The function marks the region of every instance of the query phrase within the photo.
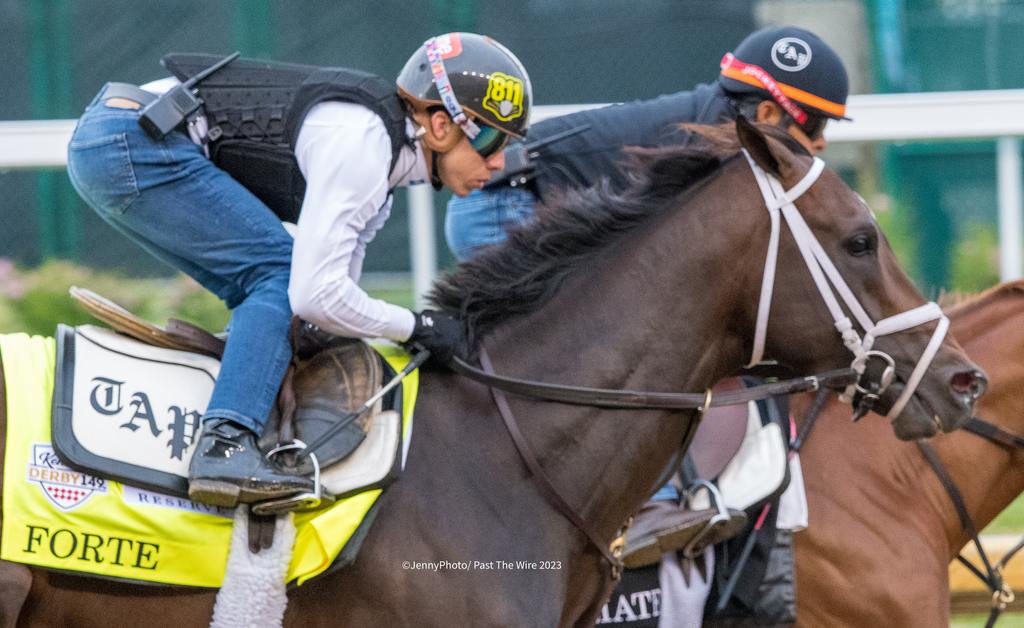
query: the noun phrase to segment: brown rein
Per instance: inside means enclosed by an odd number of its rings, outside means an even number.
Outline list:
[[[960,491],[939,458],[931,444],[919,439],[917,445],[922,454],[938,477],[954,506],[961,524],[975,546],[982,564],[981,568],[973,564],[960,553],[956,559],[980,579],[992,591],[991,610],[985,628],[991,628],[1007,605],[1014,600],[1013,592],[1003,578],[1002,569],[1024,546],[1024,538],[993,565],[983,547],[977,527],[967,510]],[[961,429],[975,434],[1009,450],[1024,449],[1024,437],[1010,432],[998,426],[973,416]]]
[[[656,409],[681,410],[741,404],[774,396],[819,390],[823,388],[842,388],[857,381],[858,374],[851,368],[834,370],[815,375],[779,381],[741,390],[727,392],[712,396],[710,392],[694,393],[678,393],[595,388],[541,382],[498,375],[485,365],[482,370],[472,366],[456,355],[451,366],[456,372],[493,388],[518,395],[551,402],[606,408],[631,409]],[[482,364],[486,352],[482,347],[480,353]]]
[[[547,401],[604,408],[639,409],[698,410],[701,414],[709,407],[744,403],[776,395],[828,388],[841,388],[857,380],[858,374],[851,368],[830,371],[818,375],[781,381],[742,390],[723,393],[713,398],[710,389],[704,393],[677,393],[604,389],[546,383],[497,375],[486,349],[480,346],[479,358],[482,368],[478,369],[456,356],[450,365],[455,372],[488,386],[504,424],[517,450],[545,498],[561,514],[581,531],[611,566],[613,579],[618,579],[622,569],[620,536],[614,543],[604,543],[600,536],[576,511],[560,493],[543,468],[522,432],[505,396],[505,392]]]

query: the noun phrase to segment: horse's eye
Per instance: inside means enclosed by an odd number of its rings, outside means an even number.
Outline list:
[[[850,255],[859,256],[863,256],[875,251],[877,244],[876,240],[872,235],[862,233],[853,236],[847,239],[844,246]]]

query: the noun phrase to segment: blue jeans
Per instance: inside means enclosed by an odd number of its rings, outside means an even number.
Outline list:
[[[659,501],[663,500],[670,501],[677,501],[681,498],[679,492],[671,482],[669,481],[655,492],[655,493],[650,499],[650,501]]]
[[[227,418],[259,433],[266,422],[290,358],[288,336],[291,313],[287,292],[293,240],[270,209],[222,170],[216,167],[185,134],[175,131],[159,142],[152,139],[138,124],[139,111],[107,107],[97,96],[79,121],[69,145],[68,173],[79,195],[110,225],[159,259],[184,272],[221,298],[232,311],[231,329],[216,385],[203,419]]]
[[[521,188],[500,187],[492,190],[475,190],[465,197],[453,196],[448,204],[445,220],[445,235],[448,246],[458,260],[463,261],[471,257],[482,247],[506,240],[506,228],[525,221],[532,217],[535,199],[531,193]]]

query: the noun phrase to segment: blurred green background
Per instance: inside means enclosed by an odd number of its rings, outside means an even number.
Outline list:
[[[0,0],[0,57],[4,62],[4,89],[0,91],[0,120],[75,118],[106,80],[140,83],[165,76],[158,59],[170,51],[232,52],[299,63],[352,66],[393,78],[411,52],[428,36],[454,29],[490,34],[514,51],[530,70],[537,104],[608,102],[651,97],[715,79],[720,57],[756,27],[791,23],[812,29],[835,47],[849,67],[853,93],[1024,88],[1024,0],[524,0],[518,3],[478,0],[171,0],[148,4],[127,0]],[[176,316],[218,331],[229,317],[222,305],[194,282],[162,266],[104,224],[78,198],[62,170],[0,171],[0,332],[21,331],[51,335],[57,322],[74,324],[88,321],[66,295],[71,284],[91,288],[158,324]],[[998,282],[994,142],[988,141],[834,145],[823,156],[872,206],[903,264],[929,297],[944,291],[976,292]],[[405,306],[413,302],[404,193],[397,195],[391,219],[368,250],[364,283],[372,294]],[[1024,504],[1016,503],[989,528],[1001,532],[1024,530]],[[441,235],[446,195],[435,195],[438,255],[442,267],[453,264]],[[984,618],[958,618],[956,626],[982,626]],[[999,625],[1024,626],[1015,616]]]

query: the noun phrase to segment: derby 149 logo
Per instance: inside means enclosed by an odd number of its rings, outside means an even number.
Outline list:
[[[32,458],[27,469],[27,480],[38,484],[43,492],[50,501],[65,512],[82,505],[93,493],[107,493],[107,484],[105,479],[74,470],[64,465],[55,453],[52,446],[47,444],[34,444],[32,452]]]
[[[521,116],[523,112],[524,84],[521,79],[499,72],[493,72],[489,79],[487,92],[482,102],[482,106],[493,113],[499,120],[506,121]]]
[[[803,40],[793,37],[786,37],[776,41],[772,48],[771,57],[774,64],[782,70],[796,72],[806,68],[812,57],[811,47]]]

